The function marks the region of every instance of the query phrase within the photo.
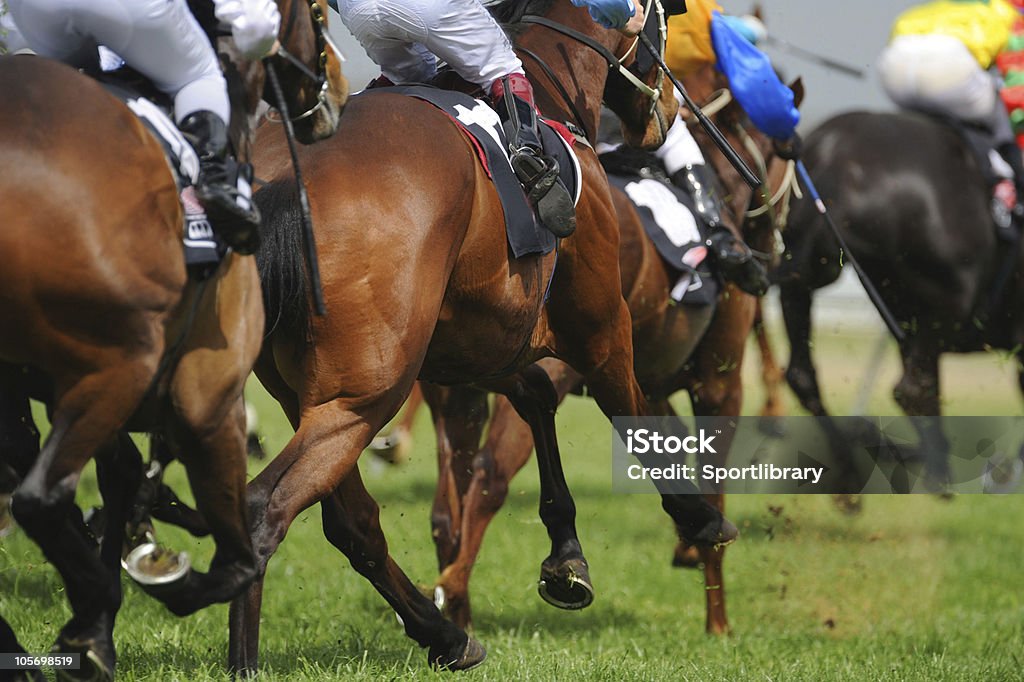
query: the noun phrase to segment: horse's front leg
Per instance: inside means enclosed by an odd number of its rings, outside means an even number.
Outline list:
[[[542,598],[552,605],[566,609],[581,609],[591,604],[594,597],[588,566],[575,527],[576,508],[564,475],[555,430],[554,416],[560,399],[548,374],[538,365],[531,365],[512,377],[495,383],[494,387],[507,397],[519,415],[530,427],[536,449],[541,491],[540,504],[540,517],[546,528],[552,544],[550,555],[543,561],[538,589]]]
[[[51,431],[35,463],[14,495],[13,510],[16,519],[62,576],[73,615],[61,631],[56,647],[60,652],[81,654],[82,673],[94,679],[111,680],[116,662],[112,635],[114,615],[121,604],[119,582],[110,580],[111,572],[97,554],[95,542],[84,530],[80,512],[73,501],[83,466],[105,445],[113,442],[117,432],[136,408],[155,371],[154,355],[139,358],[120,361],[98,372],[61,381],[54,401]]]

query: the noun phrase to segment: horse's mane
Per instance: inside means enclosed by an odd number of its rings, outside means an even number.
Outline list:
[[[310,324],[309,286],[303,254],[302,223],[297,187],[294,178],[270,182],[253,196],[265,220],[261,234],[262,244],[256,255],[264,303],[266,320],[265,336],[278,327],[288,330],[302,330],[308,339]]]

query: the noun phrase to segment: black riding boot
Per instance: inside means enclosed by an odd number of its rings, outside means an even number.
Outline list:
[[[511,151],[511,165],[545,227],[557,237],[562,238],[572,235],[576,226],[575,208],[572,197],[559,179],[559,165],[553,157],[543,155],[532,88],[525,76],[521,74],[511,74],[498,80],[493,84],[491,94],[492,102],[502,121]]]
[[[716,259],[724,278],[735,283],[740,289],[754,296],[760,296],[767,292],[770,285],[766,268],[753,254],[750,248],[723,223],[721,212],[722,207],[716,191],[711,170],[707,165],[686,166],[672,175],[672,183],[688,192],[693,198],[697,212],[708,229],[708,246]]]
[[[260,213],[250,197],[240,191],[237,185],[241,174],[246,183],[251,182],[251,166],[239,163],[229,155],[227,125],[219,116],[209,111],[198,111],[188,115],[178,126],[198,153],[200,164],[199,177],[195,189],[197,197],[204,207],[211,226],[224,241],[237,252],[244,255],[252,254],[258,248],[260,240]]]

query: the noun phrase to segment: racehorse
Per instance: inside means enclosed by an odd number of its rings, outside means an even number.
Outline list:
[[[746,342],[753,324],[755,299],[730,284],[714,306],[676,305],[669,295],[680,274],[661,257],[646,234],[631,200],[622,191],[612,188],[621,237],[619,251],[622,286],[632,316],[635,372],[655,414],[675,414],[667,398],[680,389],[689,391],[695,415],[739,415],[742,399],[741,369]],[[440,571],[435,594],[448,616],[459,625],[468,627],[471,617],[468,582],[487,527],[506,499],[510,479],[527,463],[533,446],[529,430],[502,398],[496,400],[484,447],[479,447],[489,413],[486,393],[469,387],[442,387],[424,384],[424,394],[430,406],[438,434],[439,480],[431,520]],[[755,196],[720,152],[709,153],[727,199],[726,220],[738,225],[747,213],[744,236],[755,249],[772,252],[775,230],[784,216],[785,205],[776,206],[785,196],[788,185],[787,164],[774,156],[770,140],[750,125],[738,104],[728,103],[714,116],[720,128],[753,167],[759,168],[771,192],[769,202],[746,213]],[[689,552],[676,549],[676,565],[704,563],[707,589],[707,630],[715,634],[727,632],[722,571],[723,544],[686,542],[686,533],[679,533]],[[688,78],[685,85],[698,101],[729,99],[726,79],[709,67]],[[583,387],[585,380],[565,363],[550,359],[540,362],[556,387],[559,400]],[[695,130],[703,149],[715,149],[704,132]],[[729,448],[725,443],[713,464],[722,465]],[[797,105],[803,97],[802,83],[793,83]],[[724,510],[724,497],[716,494],[708,500]]]
[[[256,366],[257,376],[282,405],[297,433],[249,487],[260,574],[299,511],[320,501],[326,536],[394,607],[410,637],[428,650],[431,665],[452,669],[470,668],[483,660],[484,651],[417,590],[390,556],[379,524],[377,507],[364,486],[354,462],[381,426],[397,412],[417,377],[448,384],[477,383],[507,394],[542,434],[542,518],[552,539],[552,554],[542,563],[542,595],[570,606],[592,598],[587,568],[574,527],[574,508],[558,463],[553,420],[554,397],[548,379],[530,365],[549,354],[562,357],[583,374],[606,415],[644,415],[648,408],[633,374],[629,314],[618,283],[618,233],[606,178],[589,146],[578,146],[585,187],[577,208],[578,228],[553,254],[511,259],[497,195],[470,145],[447,115],[411,98],[377,88],[351,100],[336,138],[303,154],[323,271],[326,317],[310,317],[305,274],[295,258],[297,201],[280,140],[260,139],[257,157],[263,168],[278,167],[256,198],[280,239],[259,253],[271,331]],[[585,10],[558,0],[539,3],[511,2],[510,12],[547,19],[544,25],[520,19],[515,41],[535,88],[541,111],[555,120],[570,121],[592,138],[604,95],[621,116],[628,139],[640,146],[659,145],[677,106],[667,85],[654,102],[608,74],[610,62],[634,63],[633,41],[593,23]],[[231,608],[231,661],[237,671],[256,667],[261,582]],[[695,495],[665,501],[675,520],[709,542],[731,539],[736,529]],[[641,78],[650,85],[660,78],[654,65]]]
[[[1024,340],[1024,318],[1019,311],[1022,291],[1020,242],[1008,243],[998,240],[990,212],[990,192],[974,155],[957,130],[922,114],[853,112],[832,118],[816,129],[806,140],[805,161],[848,247],[874,283],[907,335],[899,344],[904,374],[894,390],[894,399],[908,416],[940,416],[939,355],[948,352],[969,352],[992,348],[1017,349]],[[777,275],[791,354],[786,377],[803,406],[815,416],[827,416],[810,352],[812,292],[836,280],[840,272],[843,254],[809,199],[795,203],[787,227],[787,251]],[[928,473],[937,484],[946,478],[949,445],[936,419],[917,421]]]
[[[263,317],[255,259],[229,253],[217,271],[201,282],[187,278],[183,252],[183,211],[176,182],[161,145],[127,106],[88,76],[62,64],[32,56],[0,57],[0,167],[7,169],[0,183],[4,220],[0,248],[8,256],[0,274],[0,314],[5,322],[0,338],[0,456],[22,481],[14,494],[13,515],[61,575],[73,613],[57,639],[56,651],[81,653],[81,675],[93,679],[112,679],[115,661],[112,631],[120,600],[121,523],[112,523],[99,556],[73,500],[83,466],[97,456],[101,488],[115,519],[122,518],[142,469],[115,441],[126,439],[123,429],[158,430],[173,442],[187,469],[197,503],[215,537],[216,553],[208,573],[192,572],[177,583],[147,588],[175,614],[187,614],[216,601],[231,600],[256,574],[245,509],[245,432],[241,390],[260,347]],[[283,22],[279,40],[295,64],[275,56],[288,103],[298,112],[312,112],[294,125],[298,138],[308,143],[332,134],[348,91],[336,56],[325,51],[323,7],[298,0],[279,1]],[[263,64],[229,61],[227,71],[235,96],[248,92],[248,100],[233,99],[236,132],[251,127],[264,78]],[[29,395],[46,400],[52,427],[41,449],[29,409]],[[4,622],[0,646],[6,652],[23,651]],[[244,159],[249,147],[243,134],[238,151]]]

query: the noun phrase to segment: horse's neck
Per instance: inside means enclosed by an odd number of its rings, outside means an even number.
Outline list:
[[[544,62],[567,93],[576,111],[587,120],[577,121],[589,133],[596,134],[600,115],[603,92],[608,73],[608,65],[600,54],[591,48],[548,27],[532,25],[525,29],[516,41],[516,45],[524,48]],[[521,53],[525,69],[534,86],[538,107],[547,117],[565,120],[574,119],[573,108],[568,105],[557,87],[531,56]],[[569,28],[589,36],[613,52],[618,43],[617,33],[600,29],[583,8],[575,8],[567,1],[555,2],[546,17]]]

